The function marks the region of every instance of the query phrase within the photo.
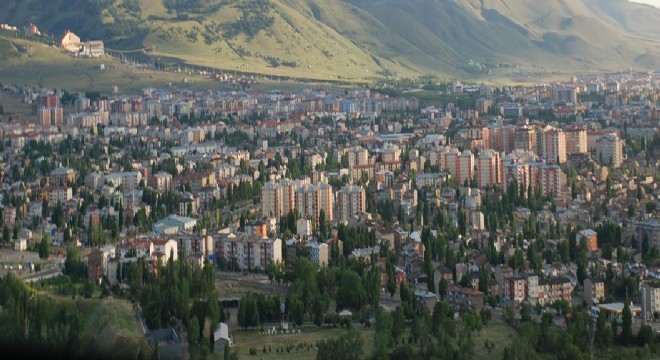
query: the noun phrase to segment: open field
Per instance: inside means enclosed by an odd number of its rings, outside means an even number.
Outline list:
[[[497,322],[491,322],[479,332],[474,334],[475,350],[475,359],[481,359],[485,360],[490,359],[501,359],[505,348],[513,342],[513,337],[517,336],[512,328],[503,323]],[[494,349],[489,352],[486,348],[484,341],[486,339],[496,344]]]
[[[87,310],[87,315],[82,337],[80,341],[83,348],[88,347],[102,354],[107,354],[121,358],[137,358],[139,353],[150,354],[151,351],[144,337],[137,319],[134,314],[130,303],[126,300],[105,299],[101,300],[86,300]]]
[[[74,58],[64,53],[62,49],[50,47],[45,44],[17,38],[3,38],[0,34],[0,45],[11,49],[13,55],[5,61],[0,61],[0,83],[9,84],[36,85],[82,92],[89,91],[96,91],[107,94],[111,92],[113,86],[118,86],[121,93],[138,95],[144,88],[151,87],[161,88],[171,86],[175,88],[198,90],[210,89],[220,91],[229,89],[228,85],[199,74],[191,72],[178,72],[157,70],[120,61],[109,56],[99,59]],[[327,89],[342,90],[343,86],[331,83],[319,82],[306,83],[299,81],[288,81],[272,79],[267,76],[257,76],[258,83],[253,85],[253,89],[259,91],[268,91],[276,89],[286,92],[298,92],[306,87],[323,87]],[[22,103],[19,97],[0,92],[0,104],[4,106],[5,118],[13,117],[19,119],[32,116],[32,105]],[[20,53],[17,49],[31,47],[30,54]],[[103,64],[106,70],[100,70]],[[240,72],[235,73],[240,76]]]
[[[128,300],[107,298],[99,299],[95,296],[89,299],[84,299],[79,297],[59,296],[39,289],[39,296],[49,297],[55,303],[76,309],[82,317],[82,328],[76,342],[76,349],[83,354],[98,354],[106,358],[117,358],[148,359],[152,357],[152,351],[142,331],[139,323],[133,311],[131,304]]]
[[[0,92],[0,105],[2,105],[4,114],[0,115],[0,119],[8,119],[10,118],[19,120],[26,119],[30,119],[34,118],[32,111],[32,105],[28,104],[22,102],[20,97],[12,95],[2,92]]]
[[[312,328],[310,329],[304,329],[300,334],[268,335],[263,335],[256,331],[236,331],[233,333],[235,346],[239,351],[239,358],[244,359],[254,358],[258,359],[269,360],[284,359],[291,360],[316,359],[316,350],[312,347],[317,341],[339,337],[347,331],[346,329],[322,329]],[[373,347],[374,330],[370,329],[358,329],[364,341],[363,351],[365,356],[371,354]],[[278,346],[285,348],[289,345],[293,345],[294,349],[289,352],[279,353],[275,351]],[[248,350],[253,347],[257,349],[257,356],[250,356]],[[311,349],[303,345],[301,349],[296,347],[302,344],[312,345]],[[264,344],[266,346],[267,352],[263,353]],[[272,351],[268,353],[269,344]]]

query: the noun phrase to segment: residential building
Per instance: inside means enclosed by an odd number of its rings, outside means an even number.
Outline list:
[[[587,302],[588,306],[593,306],[603,301],[605,297],[605,288],[603,280],[590,277],[584,280],[584,300]]]
[[[584,154],[588,153],[587,140],[587,130],[580,128],[569,128],[564,131],[566,139],[565,138],[566,146],[566,151],[567,155],[578,154]]]
[[[623,161],[623,141],[615,134],[608,134],[597,138],[595,148],[597,160],[603,165],[611,166],[616,168],[620,166]]]
[[[157,255],[159,259],[162,259],[162,263],[165,264],[170,260],[176,261],[178,258],[178,244],[176,240],[170,239],[156,239],[152,241],[153,245],[153,255]]]
[[[310,253],[310,257],[312,261],[319,267],[327,267],[329,260],[329,249],[328,245],[324,243],[319,243],[311,242],[306,245],[307,249],[309,249]]]
[[[641,249],[642,241],[648,241],[649,249],[655,246],[655,247],[660,249],[660,221],[654,219],[650,219],[636,224],[637,235],[636,238],[640,245],[639,249]]]
[[[553,163],[560,164],[565,162],[567,158],[566,143],[566,135],[562,130],[554,129],[553,130],[547,131],[543,133],[542,141],[542,154],[548,161]]]
[[[593,252],[598,250],[597,232],[592,229],[586,229],[578,232],[576,241],[577,240],[578,244],[584,240],[587,246],[587,251]]]
[[[512,301],[516,304],[520,304],[526,299],[528,295],[527,278],[522,276],[516,276],[514,277],[509,277],[504,279],[503,290],[504,299],[505,298]]]
[[[655,316],[655,314],[660,314],[660,283],[656,282],[644,282],[641,287],[642,307],[642,311],[646,319],[653,319]]]
[[[502,166],[499,153],[489,149],[480,151],[477,160],[477,182],[479,187],[483,188],[487,186],[491,187],[496,184],[501,184],[502,180]]]
[[[172,182],[172,175],[166,172],[160,172],[153,175],[148,178],[147,185],[153,188],[159,192],[165,192],[171,190]]]
[[[192,218],[185,217],[172,214],[154,224],[152,229],[155,234],[166,235],[164,234],[171,235],[178,233],[187,233],[192,232],[193,228],[197,224],[197,220]]]
[[[446,298],[449,304],[453,306],[456,311],[460,310],[462,306],[466,306],[467,308],[472,310],[476,312],[480,312],[483,307],[484,293],[478,290],[470,288],[465,288],[459,287],[452,285],[448,289]]]
[[[354,216],[365,211],[366,209],[366,194],[364,188],[360,186],[346,186],[337,192],[337,210],[338,208],[337,220],[344,222],[349,220]]]
[[[272,263],[282,262],[282,239],[262,238],[253,237],[242,234],[238,234],[231,233],[220,237],[216,244],[216,248],[218,252],[218,256],[231,263],[235,262],[240,270],[258,269],[265,270]]]

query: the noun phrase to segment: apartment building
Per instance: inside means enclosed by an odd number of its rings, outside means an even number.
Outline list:
[[[597,139],[595,147],[596,159],[603,165],[615,167],[619,167],[623,161],[623,141],[615,134],[607,134]]]
[[[271,263],[282,262],[282,239],[261,238],[240,234],[231,233],[223,236],[218,239],[216,243],[216,249],[218,256],[224,259],[228,262],[234,262],[240,270],[257,269],[266,270]]]
[[[337,192],[337,219],[342,222],[347,221],[356,215],[366,210],[366,193],[364,188],[360,186],[346,186]]]

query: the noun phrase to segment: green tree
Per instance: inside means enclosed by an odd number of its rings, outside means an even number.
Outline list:
[[[626,302],[623,311],[623,324],[621,336],[621,343],[625,346],[630,345],[633,339],[632,326],[632,313],[628,302]]]
[[[50,254],[49,245],[49,239],[48,235],[43,235],[41,241],[39,245],[39,257],[42,259],[46,259],[48,258]]]
[[[349,330],[349,332],[336,339],[331,339],[318,342],[318,350],[316,358],[318,360],[359,360],[362,356],[364,342],[358,331],[354,330]]]
[[[11,235],[9,227],[5,224],[3,227],[3,236],[2,234],[3,241],[5,244],[9,244],[11,240]]]
[[[398,306],[392,314],[392,337],[396,342],[401,336],[405,328],[405,315],[402,306]]]
[[[196,345],[199,339],[200,335],[200,329],[197,317],[193,316],[189,319],[188,324],[188,340],[191,345]]]

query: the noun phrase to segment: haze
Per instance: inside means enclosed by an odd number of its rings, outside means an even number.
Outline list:
[[[660,8],[660,0],[629,0],[632,2],[647,4]]]

